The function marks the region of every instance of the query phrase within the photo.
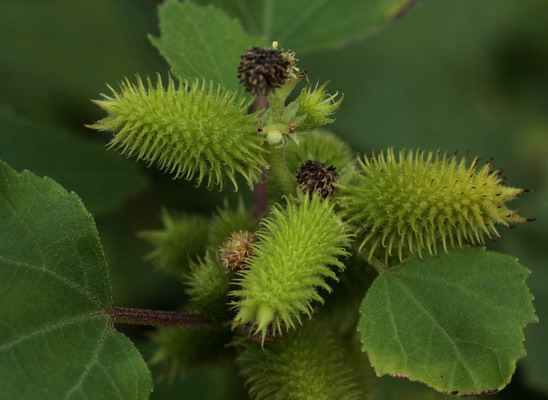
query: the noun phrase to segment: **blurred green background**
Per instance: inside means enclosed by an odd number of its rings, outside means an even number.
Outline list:
[[[367,41],[352,43],[345,48],[303,55],[300,62],[312,80],[330,81],[330,88],[344,93],[344,104],[331,128],[361,152],[388,147],[457,151],[494,159],[496,167],[504,167],[510,184],[533,190],[513,205],[523,215],[538,220],[503,232],[504,239],[493,243],[490,247],[516,256],[533,272],[530,282],[541,323],[526,329],[528,356],[520,362],[516,378],[508,389],[496,398],[548,398],[548,243],[548,2],[544,0],[435,0],[424,1],[393,26]],[[170,178],[104,149],[108,138],[83,127],[102,116],[99,110],[84,99],[93,98],[124,77],[164,72],[170,69],[147,40],[147,33],[158,34],[156,8],[160,2],[152,0],[2,0],[0,17],[0,158],[15,167],[50,176],[79,194],[94,215],[110,266],[116,305],[173,309],[181,303],[182,284],[157,274],[142,259],[148,248],[135,235],[136,231],[157,226],[161,206],[199,213],[209,213],[226,198],[235,199],[235,193],[210,191]],[[230,369],[201,370],[181,381],[158,383],[152,399],[240,399],[240,387],[233,387]],[[125,331],[141,344],[146,357],[151,352],[145,343],[148,331],[129,329]],[[408,387],[383,378],[383,385],[397,398],[405,398],[401,391]],[[380,392],[377,399],[389,398]]]

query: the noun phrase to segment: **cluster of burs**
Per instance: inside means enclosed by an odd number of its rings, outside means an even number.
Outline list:
[[[133,83],[127,80],[95,103],[109,114],[89,127],[114,134],[110,146],[131,157],[142,160],[176,177],[219,188],[230,182],[237,191],[242,185],[254,189],[255,205],[226,204],[210,217],[163,212],[163,229],[141,233],[155,247],[149,256],[156,268],[184,281],[185,311],[204,315],[210,323],[205,327],[161,328],[153,335],[158,347],[154,362],[165,365],[168,373],[183,373],[208,363],[236,363],[253,399],[360,399],[368,382],[369,370],[356,333],[359,303],[375,275],[368,263],[389,269],[412,255],[420,257],[444,252],[453,247],[482,244],[486,238],[498,237],[497,225],[509,226],[525,220],[504,204],[524,192],[505,185],[499,171],[477,159],[420,151],[388,151],[357,157],[346,143],[322,127],[334,121],[333,114],[342,103],[342,96],[329,93],[325,84],[311,83],[312,77],[300,69],[294,52],[281,50],[275,42],[271,48],[252,47],[243,54],[237,74],[246,92],[228,90],[213,82],[157,77],[155,82],[139,78]]]

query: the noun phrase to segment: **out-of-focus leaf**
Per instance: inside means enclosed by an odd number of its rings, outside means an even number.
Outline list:
[[[365,38],[380,31],[403,15],[421,0],[318,0],[314,1],[306,0],[197,0],[202,3],[212,3],[224,8],[227,12],[239,18],[250,33],[263,37],[267,41],[277,40],[284,48],[290,48],[300,54],[321,49],[337,47],[350,41]]]
[[[451,251],[447,254],[422,258],[414,257],[378,277],[368,291],[360,308],[361,317],[358,325],[364,348],[377,374],[381,376],[386,374],[424,383],[441,392],[462,395],[477,395],[499,391],[508,384],[515,369],[516,361],[525,355],[523,330],[527,324],[538,321],[533,308],[531,295],[525,283],[529,271],[510,256],[477,248],[465,248]]]
[[[19,174],[4,163],[0,163],[0,278],[0,392],[2,397],[15,400],[32,399],[52,400],[67,399],[121,399],[144,400],[149,398],[152,382],[149,370],[139,353],[128,338],[114,330],[104,309],[113,306],[107,266],[92,217],[86,210],[77,195],[68,192],[49,178],[40,178],[27,171]]]
[[[519,6],[526,7],[531,2],[517,3],[511,0],[489,0],[483,1],[464,0],[457,2],[425,2],[394,27],[373,40],[340,50],[301,58],[301,65],[313,80],[331,80],[330,86],[345,94],[344,103],[337,114],[333,129],[355,146],[355,150],[380,149],[390,146],[466,152],[487,158],[494,157],[496,166],[506,166],[511,179],[518,174],[509,168],[515,155],[515,145],[521,138],[516,126],[517,110],[512,109],[496,78],[502,61],[498,59],[498,47],[507,42],[508,33],[520,30],[520,25],[529,24],[528,14],[518,12]]]
[[[248,397],[242,383],[239,380],[235,366],[227,367],[204,368],[197,370],[183,379],[178,379],[172,382],[164,380],[157,385],[151,399],[154,400],[172,400],[176,399],[193,400],[246,400]]]
[[[212,6],[203,7],[187,2],[183,3],[179,0],[168,0],[159,7],[160,29],[161,33],[160,37],[150,37],[151,41],[170,65],[174,75],[186,79],[200,78],[217,82],[226,88],[240,90],[244,89],[237,81],[237,70],[241,54],[249,47],[262,44],[262,40],[251,36],[245,32],[239,22]]]
[[[95,216],[116,209],[125,201],[135,196],[146,187],[147,181],[134,163],[107,152],[104,146],[57,128],[51,128],[41,124],[30,122],[0,107],[0,159],[8,163],[17,170],[27,169],[36,174],[54,178],[68,189],[76,192]]]
[[[103,91],[105,82],[112,82],[137,73],[145,75],[161,69],[161,60],[147,41],[146,35],[153,29],[155,4],[151,2],[127,0],[98,0],[78,2],[71,0],[2,0],[0,19],[0,103],[9,104],[19,112],[32,115],[45,120],[53,120],[65,126],[79,125],[90,118],[80,118],[82,113],[89,114],[89,108],[83,99],[95,97],[97,92]]]
[[[526,344],[529,354],[519,363],[522,369],[524,381],[532,388],[548,395],[548,344],[546,339],[548,335],[548,292],[546,288],[548,280],[548,253],[546,249],[546,239],[548,235],[548,190],[543,192],[534,191],[523,208],[532,217],[537,217],[536,221],[520,227],[514,231],[512,235],[508,235],[498,244],[499,248],[520,258],[531,269],[533,278],[529,283],[535,299],[534,303],[539,319],[539,323],[532,326],[526,330]]]

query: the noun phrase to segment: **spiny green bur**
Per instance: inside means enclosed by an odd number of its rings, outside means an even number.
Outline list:
[[[324,129],[316,129],[298,139],[300,143],[289,142],[285,149],[285,157],[289,170],[293,172],[299,170],[300,166],[310,160],[323,162],[327,167],[333,165],[340,172],[352,159],[353,155],[349,146],[335,135]]]
[[[146,257],[153,262],[153,265],[160,271],[179,277],[188,270],[189,258],[203,256],[205,252],[209,231],[208,219],[200,216],[177,215],[173,215],[163,210],[161,216],[163,229],[155,230],[151,230],[140,232],[139,236],[147,241],[155,247]]]
[[[236,360],[248,387],[251,398],[255,400],[356,400],[363,399],[363,395],[358,388],[354,371],[348,363],[347,356],[326,326],[312,322],[303,327],[284,336],[276,339],[264,349],[254,343],[242,340],[238,345],[241,351]]]
[[[138,76],[136,85],[126,80],[120,84],[120,93],[113,89],[111,96],[103,95],[104,99],[92,101],[108,112],[108,116],[88,127],[101,131],[113,132],[114,136],[108,146],[120,150],[122,154],[144,160],[179,178],[190,180],[196,177],[198,185],[206,178],[208,188],[218,184],[221,188],[227,179],[237,188],[236,173],[242,175],[248,183],[258,182],[262,168],[267,164],[263,157],[262,139],[257,133],[257,115],[246,113],[249,105],[244,99],[238,99],[236,92],[227,90],[212,82],[180,81],[177,86],[170,76],[165,89],[159,76],[155,86],[149,78],[145,84]]]
[[[198,368],[224,362],[232,355],[233,349],[228,348],[227,344],[231,341],[230,330],[222,326],[216,326],[190,327],[161,327],[151,335],[151,339],[158,347],[151,360],[151,365],[161,365],[164,370],[164,375],[171,380],[178,374],[184,377],[190,375]]]
[[[338,93],[332,94],[328,94],[326,91],[327,82],[321,86],[317,85],[313,88],[309,86],[303,89],[295,101],[298,106],[296,120],[303,120],[298,124],[298,128],[303,131],[307,131],[333,122],[335,120],[330,116],[338,109],[343,99],[342,95],[338,100]]]
[[[275,206],[270,216],[263,220],[261,229],[257,232],[258,242],[254,247],[255,255],[249,263],[249,269],[243,270],[237,280],[241,287],[230,294],[239,298],[233,302],[237,310],[234,325],[249,324],[264,337],[269,327],[280,333],[285,328],[295,327],[296,322],[301,323],[301,314],[312,315],[312,301],[324,302],[317,289],[322,288],[329,292],[332,290],[326,281],[327,277],[337,281],[337,276],[330,266],[334,266],[341,270],[345,269],[338,257],[347,255],[345,248],[349,243],[349,236],[345,226],[333,210],[334,204],[329,201],[324,201],[316,196],[311,197],[305,196],[297,201],[288,200],[286,207]]]
[[[229,315],[228,309],[226,305],[228,301],[229,281],[229,276],[226,271],[220,260],[217,252],[208,251],[203,259],[199,262],[192,262],[190,266],[190,271],[184,277],[184,282],[187,286],[185,290],[190,299],[192,305],[200,313],[210,320],[215,321],[222,321],[227,319]]]
[[[465,243],[483,244],[485,239],[499,236],[496,224],[508,225],[527,220],[508,208],[504,203],[519,196],[525,190],[504,186],[498,172],[493,170],[490,162],[479,168],[477,158],[468,167],[466,157],[458,161],[457,157],[418,151],[401,152],[397,156],[392,149],[384,153],[361,159],[354,178],[350,184],[342,187],[342,201],[347,221],[356,225],[362,239],[360,249],[366,248],[371,256],[376,252],[383,255],[385,260],[394,255],[401,260],[410,254],[417,253],[421,256],[426,249],[430,254],[436,254],[439,241],[446,252],[449,247],[462,247]]]

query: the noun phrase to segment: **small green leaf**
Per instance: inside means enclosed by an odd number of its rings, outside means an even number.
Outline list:
[[[128,338],[113,329],[104,310],[112,305],[107,267],[93,220],[77,196],[68,192],[49,178],[40,178],[26,171],[20,174],[0,162],[0,332],[0,390],[3,398],[15,400],[22,399],[60,400],[89,399],[148,399],[152,384],[147,366]]]
[[[243,90],[237,79],[237,72],[241,54],[254,45],[263,45],[263,40],[251,36],[245,32],[238,21],[229,17],[223,12],[211,6],[201,7],[187,2],[183,3],[178,0],[169,0],[159,7],[160,31],[160,37],[149,36],[151,41],[170,65],[174,75],[191,80],[196,78],[214,81],[229,89]]]
[[[323,0],[312,1],[308,0],[197,0],[201,3],[212,3],[223,8],[230,14],[238,17],[250,33],[262,37],[268,41],[277,40],[284,47],[302,53],[340,46],[350,41],[365,38],[376,33],[403,15],[416,4],[419,0],[368,0],[364,1],[348,0],[339,0],[335,1]]]
[[[0,137],[0,159],[8,163],[17,170],[27,169],[39,175],[50,176],[67,188],[74,191],[80,196],[94,215],[103,214],[116,209],[125,201],[141,192],[146,186],[146,179],[135,165],[121,157],[109,154],[101,144],[92,142],[82,135],[74,135],[66,131],[27,121],[4,108],[0,108],[0,123],[2,130]]]
[[[368,292],[360,308],[361,317],[358,326],[362,339],[363,346],[378,376],[387,374],[425,383],[441,392],[463,395],[479,394],[499,391],[508,384],[515,369],[516,361],[525,355],[523,329],[528,324],[537,321],[532,303],[532,297],[525,283],[529,271],[510,256],[477,248],[465,248],[438,256],[430,256],[422,260],[414,257],[388,272],[381,274],[375,281]]]

